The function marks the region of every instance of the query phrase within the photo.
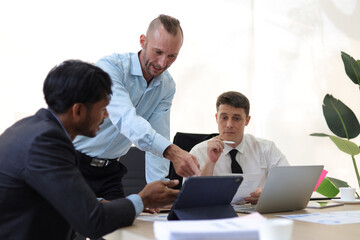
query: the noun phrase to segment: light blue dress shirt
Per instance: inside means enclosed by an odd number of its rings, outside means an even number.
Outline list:
[[[144,206],[142,200],[140,196],[136,194],[132,194],[126,197],[126,198],[130,200],[133,204],[135,209],[135,213],[136,213],[135,217],[139,216],[142,211],[144,210]]]
[[[107,108],[109,116],[101,126],[101,130],[97,134],[96,138],[91,138],[83,136],[76,137],[73,143],[76,149],[89,156],[103,158],[115,158],[125,155],[133,144],[140,149],[146,152],[146,179],[148,183],[157,180],[164,179],[168,174],[170,161],[162,157],[163,153],[168,146],[172,144],[169,140],[170,136],[170,109],[176,88],[175,83],[169,73],[165,70],[160,76],[153,78],[148,87],[142,73],[138,53],[126,53],[124,54],[114,54],[100,59],[96,64],[111,76],[113,84],[112,88],[113,92],[110,103]]]

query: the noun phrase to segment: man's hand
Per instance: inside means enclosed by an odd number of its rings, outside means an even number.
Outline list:
[[[143,212],[152,214],[159,213],[160,212],[160,208],[144,208]]]
[[[259,198],[261,194],[262,190],[261,188],[257,188],[256,191],[250,194],[250,197],[248,197],[244,198],[244,200],[252,204],[253,205],[257,204]]]
[[[183,150],[179,147],[173,144],[166,149],[164,153],[164,157],[168,159],[173,163],[175,170],[177,174],[183,177],[187,177],[195,175],[200,176],[200,172],[199,168],[200,166],[195,156],[194,156],[187,152]]]
[[[221,154],[224,148],[224,144],[221,137],[219,136],[213,138],[207,142],[207,153],[210,161],[214,163],[217,161]]]
[[[143,202],[144,208],[144,209],[149,208],[149,209],[154,208],[160,208],[167,205],[172,203],[176,198],[179,191],[180,190],[175,190],[171,188],[179,184],[179,180],[171,180],[169,181],[158,181],[152,182],[146,185],[142,191],[138,194],[141,198]]]

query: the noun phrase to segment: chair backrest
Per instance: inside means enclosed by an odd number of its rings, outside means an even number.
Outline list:
[[[218,135],[218,133],[206,134],[193,133],[189,133],[177,132],[175,136],[174,135],[173,143],[180,147],[181,148],[186,151],[190,151],[196,144],[214,137]],[[172,163],[170,163],[170,166],[168,178],[171,179],[178,179],[180,183],[175,187],[173,188],[177,189],[181,189],[182,185],[183,178],[177,174],[174,168]]]
[[[121,163],[125,165],[127,169],[127,174],[123,177],[122,182],[124,188],[124,192],[126,196],[139,193],[146,185],[145,172],[145,152],[135,147],[133,145],[125,155],[121,157]]]

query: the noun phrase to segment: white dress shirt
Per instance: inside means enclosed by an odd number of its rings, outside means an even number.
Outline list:
[[[249,134],[245,134],[243,140],[236,148],[238,152],[236,156],[236,160],[240,165],[244,173],[253,173],[260,174],[261,178],[259,187],[263,188],[266,180],[271,169],[275,166],[288,166],[289,164],[286,158],[275,145],[274,142],[268,140],[257,138]],[[231,173],[231,158],[229,153],[233,148],[226,144],[225,147],[218,160],[215,165],[213,175],[217,176]],[[207,153],[207,140],[195,145],[190,152],[192,154],[196,156],[202,170],[208,158]]]

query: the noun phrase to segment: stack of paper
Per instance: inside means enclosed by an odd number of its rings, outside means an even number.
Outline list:
[[[259,228],[264,218],[258,212],[244,217],[239,217],[223,219],[211,220],[182,221],[156,221],[154,224],[154,233],[157,240],[188,240],[209,239],[213,240],[222,239],[227,239],[231,240],[235,239],[250,240],[259,240]]]
[[[243,180],[238,189],[232,200],[232,203],[243,203],[245,202],[244,198],[247,197],[249,197],[252,192],[255,192],[260,182],[261,176],[260,174],[228,174],[231,175],[238,175],[243,177]]]

